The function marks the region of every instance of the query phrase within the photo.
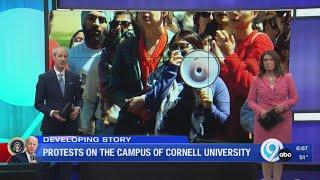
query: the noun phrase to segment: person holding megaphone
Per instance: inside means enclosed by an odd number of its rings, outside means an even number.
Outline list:
[[[185,77],[181,77],[181,63],[186,60],[184,57],[191,52],[196,50],[203,49],[202,41],[198,35],[192,31],[182,30],[175,34],[169,44],[169,59],[164,65],[160,67],[152,74],[148,80],[149,89],[146,94],[136,97],[142,101],[141,105],[148,109],[151,114],[154,114],[153,118],[149,121],[153,122],[154,132],[152,132],[156,135],[168,134],[173,135],[184,135],[189,136],[190,141],[197,141],[202,138],[216,138],[220,131],[223,130],[223,125],[227,120],[230,113],[230,100],[228,91],[226,86],[222,79],[216,76],[216,80],[212,84],[208,84],[202,88],[196,88],[189,85],[190,83],[186,82]],[[201,50],[207,56],[208,52]],[[203,78],[201,73],[199,73],[199,78]],[[205,64],[203,72],[206,71]],[[188,70],[193,69],[193,66]]]

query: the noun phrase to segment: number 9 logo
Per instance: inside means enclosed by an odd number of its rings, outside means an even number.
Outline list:
[[[263,144],[261,146],[260,151],[261,155],[266,161],[270,162],[274,162],[279,161],[279,155],[278,155],[280,150],[284,148],[282,143],[279,140],[271,138],[263,142]]]

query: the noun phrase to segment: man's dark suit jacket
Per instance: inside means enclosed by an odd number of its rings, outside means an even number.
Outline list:
[[[54,118],[50,116],[50,110],[58,110],[61,112],[65,105],[69,102],[75,106],[82,107],[82,99],[79,76],[76,74],[65,69],[65,92],[63,97],[58,80],[57,76],[54,70],[50,70],[50,71],[43,74],[39,75],[39,79],[36,88],[36,93],[34,106],[38,110],[44,114],[44,116],[41,127],[41,130],[44,135],[74,135],[78,128],[78,124],[77,120],[71,120],[69,117],[66,122],[61,122]]]
[[[10,159],[9,163],[29,163],[29,161],[27,157],[26,152],[22,153],[20,153],[15,155]]]

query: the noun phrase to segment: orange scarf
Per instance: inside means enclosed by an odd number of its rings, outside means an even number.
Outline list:
[[[141,77],[144,87],[144,92],[146,89],[146,82],[149,76],[157,67],[164,51],[166,47],[168,38],[167,36],[167,32],[165,32],[165,33],[161,35],[159,42],[156,46],[151,56],[148,56],[145,44],[144,34],[142,32],[138,41],[138,55],[140,66],[141,73]],[[138,110],[133,112],[132,113],[136,115],[142,120],[142,124],[145,125],[148,120],[152,118],[154,114],[150,112],[145,108],[142,108]]]
[[[167,36],[167,32],[165,32],[165,33],[161,35],[160,39],[153,52],[150,57],[147,54],[147,52],[145,44],[144,34],[142,33],[141,32],[140,37],[138,43],[138,58],[139,58],[141,74],[144,87],[146,87],[146,82],[150,74],[156,69],[164,51],[166,47],[168,38]]]

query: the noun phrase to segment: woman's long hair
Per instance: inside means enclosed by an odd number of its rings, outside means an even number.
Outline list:
[[[276,76],[280,76],[284,75],[284,72],[282,68],[281,67],[281,59],[277,52],[272,50],[268,50],[270,51],[266,51],[261,55],[259,63],[259,72],[258,76],[261,78],[262,76],[266,74],[266,69],[264,67],[263,60],[265,56],[265,55],[269,55],[273,58],[275,62],[275,66],[274,71],[276,75]]]

